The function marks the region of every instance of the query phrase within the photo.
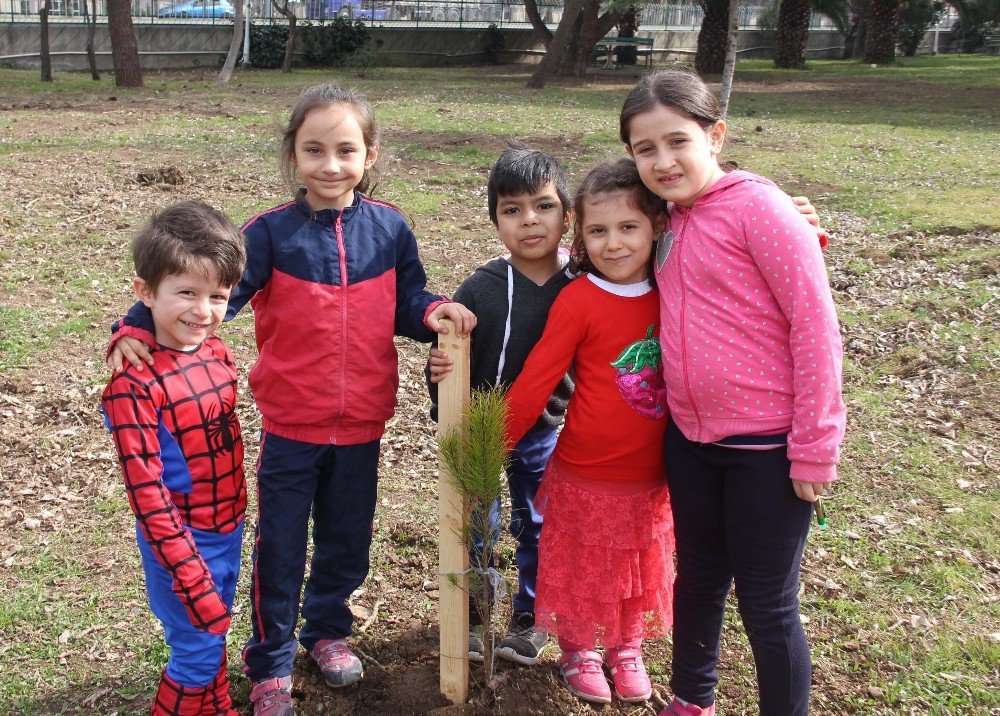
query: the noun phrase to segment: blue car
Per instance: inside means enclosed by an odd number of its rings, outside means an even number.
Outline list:
[[[161,18],[223,18],[230,19],[235,16],[234,7],[226,0],[192,0],[171,5],[160,9],[157,16]]]

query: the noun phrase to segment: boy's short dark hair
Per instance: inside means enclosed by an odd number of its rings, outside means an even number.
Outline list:
[[[227,287],[236,286],[242,275],[246,259],[243,234],[221,211],[199,201],[187,200],[172,205],[155,214],[134,239],[131,246],[136,275],[144,280],[154,292],[161,281],[170,276],[190,271],[202,272],[209,268],[217,273],[220,284]]]
[[[490,171],[488,182],[488,206],[490,218],[495,226],[498,222],[496,214],[499,196],[520,196],[533,193],[549,182],[554,183],[564,214],[570,210],[570,200],[565,172],[557,160],[542,151],[532,149],[519,142],[511,142],[508,148],[504,150]]]

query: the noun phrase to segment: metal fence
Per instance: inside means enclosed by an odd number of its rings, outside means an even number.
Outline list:
[[[299,20],[321,21],[337,17],[359,20],[372,26],[484,27],[495,23],[500,29],[530,26],[522,0],[292,0],[289,7]],[[132,0],[134,22],[155,23],[215,24],[231,22],[235,12],[232,3],[239,0]],[[640,31],[690,31],[699,29],[703,16],[701,8],[692,2],[667,2],[641,8]],[[0,0],[0,22],[35,22],[44,0]],[[83,0],[51,0],[50,19],[55,22],[83,20]],[[285,21],[269,0],[247,0],[247,6],[252,22]],[[767,2],[740,7],[740,29],[759,29],[761,17],[767,9]],[[540,0],[538,7],[543,20],[553,29],[562,17],[562,2]],[[107,16],[106,0],[86,0],[88,12],[95,13],[100,21]],[[810,25],[814,29],[827,29],[835,27],[828,18],[814,13]]]

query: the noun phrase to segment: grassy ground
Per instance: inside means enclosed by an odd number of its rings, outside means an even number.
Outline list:
[[[94,410],[106,377],[100,359],[108,322],[129,304],[127,242],[152,209],[182,197],[202,197],[240,219],[286,198],[274,165],[277,134],[297,90],[330,78],[356,87],[372,100],[383,127],[388,162],[380,194],[412,215],[433,287],[448,291],[497,248],[485,212],[485,173],[507,137],[521,137],[563,158],[575,180],[597,161],[620,155],[615,118],[631,80],[602,77],[532,92],[524,89],[525,67],[390,71],[366,80],[338,72],[240,73],[229,87],[216,87],[210,72],[151,74],[143,91],[120,92],[106,79],[94,84],[85,75],[57,74],[55,84],[42,87],[35,72],[0,70],[0,441],[0,658],[0,713],[144,713],[165,653],[144,603],[129,518],[107,437]],[[850,423],[837,493],[830,503],[832,529],[812,535],[804,563],[802,602],[816,665],[815,712],[823,714],[1000,714],[1000,538],[997,531],[999,313],[995,298],[1000,270],[1000,173],[993,160],[1000,147],[1000,58],[942,56],[903,61],[891,68],[825,61],[800,72],[777,72],[758,62],[741,63],[731,111],[728,157],[812,198],[835,235],[827,257],[843,324]],[[354,600],[361,621],[372,619],[360,642],[390,676],[372,668],[366,689],[331,697],[305,665],[296,673],[307,713],[423,713],[433,705],[433,676],[435,636],[434,494],[436,464],[419,373],[423,350],[402,341],[400,409],[386,436],[372,581]],[[537,670],[507,670],[499,708],[508,714],[590,712],[560,698],[549,660]],[[734,613],[727,624],[720,696],[722,714],[753,713],[753,664]],[[245,315],[225,330],[245,374],[254,357],[251,323]],[[238,647],[247,636],[245,589],[240,592],[230,651],[238,698],[245,704],[245,686],[236,676]],[[668,649],[650,644],[649,663],[661,686],[669,676]],[[164,167],[176,168],[184,183],[139,184],[137,177]],[[260,419],[246,396],[240,408],[250,447]],[[640,713],[617,704],[604,713]]]

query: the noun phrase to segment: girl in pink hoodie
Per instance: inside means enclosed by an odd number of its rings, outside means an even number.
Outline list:
[[[674,514],[678,561],[675,587],[672,688],[676,697],[660,716],[706,716],[714,714],[718,651],[726,597],[734,581],[740,611],[756,661],[761,716],[804,716],[808,710],[811,670],[809,648],[798,616],[798,571],[814,503],[834,482],[846,413],[841,394],[841,337],[821,250],[814,231],[783,192],[768,180],[744,171],[723,172],[717,161],[727,130],[714,95],[694,73],[664,70],[643,78],[627,97],[620,117],[620,135],[646,186],[669,204],[669,221],[657,247],[654,271],[660,294],[662,359],[670,417],[665,444],[665,461]]]

